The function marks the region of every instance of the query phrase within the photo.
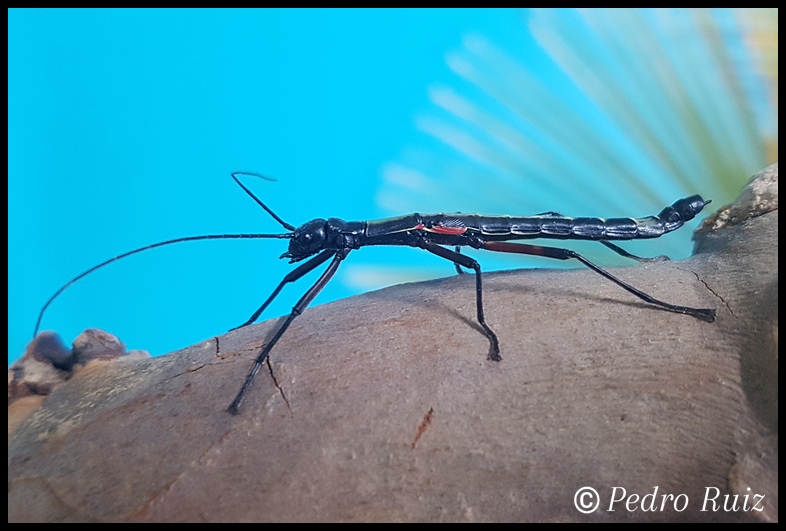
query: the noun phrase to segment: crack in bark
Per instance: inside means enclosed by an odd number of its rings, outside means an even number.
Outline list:
[[[165,384],[183,375],[193,373],[203,368],[209,364],[204,363],[194,368],[189,368],[184,371],[173,376],[160,383]]]
[[[286,404],[291,415],[292,413],[291,406],[282,388],[279,384],[274,374],[271,363],[269,358],[267,357],[266,362],[271,378],[275,386],[278,390]]]
[[[678,267],[677,269],[684,271],[690,272],[695,276],[697,280],[703,284],[708,291],[709,291],[724,304],[735,319],[738,318],[727,301],[718,293],[710,287],[708,283],[701,278],[697,273],[691,270],[685,270]]]
[[[126,514],[138,519],[146,517],[152,508],[153,504],[169,493],[177,482],[179,481],[194,468],[194,464],[197,463],[214,448],[223,443],[233,430],[231,427],[221,434],[218,438],[207,445],[191,463],[184,466],[177,475],[168,481],[149,496],[147,500],[138,507]]]

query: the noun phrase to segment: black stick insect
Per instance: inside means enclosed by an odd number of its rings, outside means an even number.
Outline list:
[[[664,260],[668,257],[643,258],[629,253],[608,241],[655,238],[678,229],[697,215],[710,201],[695,195],[679,200],[656,215],[644,218],[570,218],[553,211],[527,217],[487,216],[472,214],[443,214],[425,215],[416,213],[388,219],[369,221],[346,221],[336,218],[317,218],[296,227],[284,221],[259,199],[240,181],[239,176],[252,176],[272,180],[259,174],[238,171],[231,174],[236,183],[288,232],[280,234],[227,234],[186,237],[160,242],[127,252],[98,264],[66,283],[45,304],[39,314],[34,333],[36,337],[45,310],[67,287],[96,270],[118,260],[143,251],[180,242],[214,239],[242,239],[265,238],[290,239],[288,250],[280,256],[294,263],[309,259],[287,274],[267,299],[240,328],[254,323],[287,283],[292,283],[326,262],[331,261],[320,277],[304,294],[257,357],[242,387],[227,410],[234,415],[238,414],[240,405],[256,375],[274,347],[292,323],[306,308],[332,278],[343,260],[354,250],[373,245],[392,245],[417,247],[452,262],[460,274],[462,267],[475,271],[477,319],[490,343],[489,360],[501,361],[498,338],[485,321],[482,298],[483,293],[481,268],[477,261],[460,253],[460,247],[465,246],[499,252],[532,255],[562,260],[575,259],[642,300],[668,311],[689,315],[708,322],[715,321],[715,310],[686,307],[663,302],[626,283],[574,251],[562,248],[508,242],[514,240],[541,238],[597,241],[624,257],[640,261]]]

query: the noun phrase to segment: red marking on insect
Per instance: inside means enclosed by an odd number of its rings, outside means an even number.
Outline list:
[[[421,224],[416,225],[412,230],[421,230],[425,228],[425,225],[421,223]]]
[[[459,235],[465,233],[467,229],[466,227],[449,227],[445,226],[435,225],[429,231],[439,234],[454,235]]]

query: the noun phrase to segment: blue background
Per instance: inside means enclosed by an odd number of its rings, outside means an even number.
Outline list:
[[[256,193],[287,222],[297,225],[316,217],[375,219],[414,211],[456,211],[522,215],[563,208],[568,215],[639,216],[654,214],[668,202],[709,187],[671,185],[660,170],[651,170],[652,202],[626,202],[625,192],[593,175],[601,195],[618,199],[599,206],[579,194],[565,202],[531,187],[525,201],[514,201],[498,177],[466,182],[445,171],[435,193],[408,196],[390,184],[391,165],[414,160],[420,152],[450,153],[421,117],[434,112],[434,86],[463,87],[471,96],[476,90],[449,68],[451,51],[461,48],[468,35],[484,35],[523,64],[558,98],[578,102],[575,108],[597,126],[598,137],[624,136],[582,105],[584,96],[569,84],[526,29],[529,12],[502,10],[290,10],[239,11],[235,10],[10,10],[9,15],[9,189],[9,360],[21,356],[43,302],[64,282],[98,262],[137,247],[181,236],[247,232],[281,232],[281,228],[229,179],[231,170],[252,170],[278,178],[277,182],[249,182]],[[111,265],[68,289],[48,310],[42,328],[58,330],[68,344],[85,328],[96,327],[115,333],[130,347],[161,354],[222,333],[246,320],[292,266],[277,258],[286,248],[284,240],[185,243],[152,251]],[[452,266],[412,249],[365,249],[355,253],[317,300],[319,304],[389,283],[452,274]],[[286,289],[261,320],[285,314],[315,276]],[[678,245],[631,249],[646,254],[690,254],[688,230]],[[756,160],[741,171],[735,190],[760,161]],[[484,258],[480,260],[488,270],[506,263]]]

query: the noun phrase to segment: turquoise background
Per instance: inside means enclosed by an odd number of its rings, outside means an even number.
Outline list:
[[[633,145],[550,60],[527,29],[529,11],[483,10],[9,10],[8,156],[9,362],[22,354],[42,305],[65,281],[109,257],[158,241],[200,234],[279,232],[281,228],[230,180],[231,170],[250,170],[277,178],[277,182],[249,182],[256,194],[288,222],[297,226],[315,217],[339,217],[349,220],[374,219],[413,212],[454,211],[523,215],[558,209],[569,215],[646,216],[686,194],[701,193],[718,201],[728,200],[760,164],[758,158],[741,165],[734,183],[721,192],[710,180],[681,186]],[[277,240],[186,243],[151,251],[111,265],[68,289],[47,311],[42,328],[58,331],[68,344],[85,328],[101,328],[119,336],[128,346],[162,354],[222,333],[246,320],[292,267],[279,258],[287,243]],[[579,131],[570,120],[593,124],[586,149],[606,161],[588,142],[604,138],[638,171],[622,171],[623,178],[646,178],[645,201],[635,199],[596,164],[576,162],[564,147],[550,148],[557,159],[569,162],[584,181],[567,181],[568,195],[524,181],[517,185],[457,157],[422,116],[434,114],[434,87],[455,87],[474,102],[487,97],[448,66],[471,35],[483,35],[521,64],[560,102],[570,102],[570,112],[531,102],[565,124],[567,133]],[[314,303],[319,304],[389,283],[455,274],[451,265],[417,250],[379,248],[356,251]],[[429,167],[421,153],[442,155],[471,176],[437,170],[422,196],[390,183],[391,164]],[[689,228],[682,234],[627,248],[650,256],[667,252],[676,258],[690,254]],[[316,277],[315,273],[281,293],[261,320],[285,314]],[[527,261],[502,259],[477,255],[486,270],[527,265]],[[564,34],[585,41],[564,12],[555,12]],[[540,146],[549,144],[536,130],[527,132]],[[608,252],[594,248],[600,263],[608,263]],[[709,180],[713,171],[700,169],[691,174]],[[543,174],[557,182],[561,176],[546,167]],[[659,107],[638,106],[658,118]],[[626,87],[612,78],[610,87]],[[381,279],[367,280],[375,270]],[[702,78],[689,68],[686,75]]]

